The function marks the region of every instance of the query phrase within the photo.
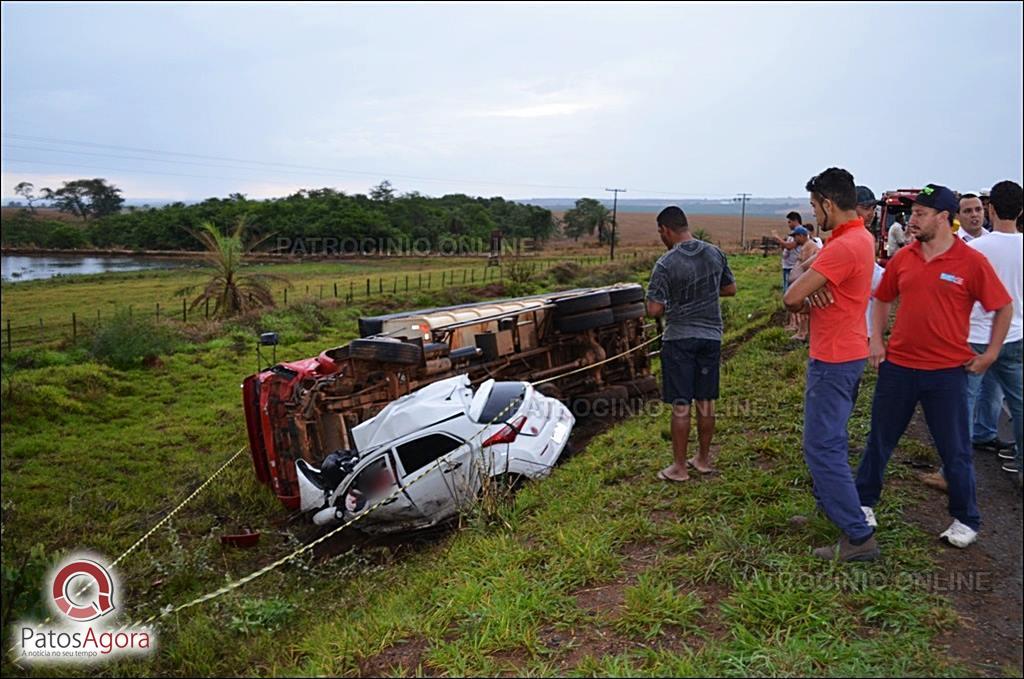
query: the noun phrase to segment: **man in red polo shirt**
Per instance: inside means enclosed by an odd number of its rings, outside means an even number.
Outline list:
[[[856,484],[861,504],[873,508],[880,498],[886,464],[920,402],[943,464],[948,485],[949,511],[954,521],[939,537],[961,549],[974,542],[981,524],[976,499],[967,407],[967,372],[981,374],[997,359],[1014,312],[1011,297],[983,254],[969,247],[949,229],[959,204],[954,193],[944,186],[929,184],[919,194],[912,207],[909,231],[916,241],[900,250],[887,264],[883,279],[874,295],[870,360],[879,371],[872,408],[871,432],[857,474]],[[988,311],[996,311],[987,350],[977,355],[967,343],[971,311],[976,301]],[[890,307],[897,298],[901,298],[887,348],[884,342]]]
[[[831,235],[809,269],[791,284],[783,299],[789,311],[810,311],[810,344],[805,393],[803,445],[805,459],[812,477],[814,494],[818,505],[843,534],[838,544],[813,550],[816,556],[827,560],[864,561],[877,559],[879,551],[874,535],[873,514],[862,510],[850,470],[847,423],[856,400],[860,380],[868,355],[866,311],[870,295],[874,260],[874,240],[856,211],[857,193],[852,174],[840,168],[830,168],[808,181],[807,188],[818,225]]]

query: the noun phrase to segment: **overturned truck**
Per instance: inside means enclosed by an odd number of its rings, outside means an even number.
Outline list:
[[[644,289],[638,284],[617,285],[359,318],[360,338],[307,359],[279,364],[243,380],[243,400],[251,454],[257,478],[270,487],[287,509],[299,510],[301,501],[297,465],[318,467],[333,451],[357,449],[353,428],[375,416],[390,403],[426,385],[464,374],[474,387],[492,379],[534,382],[548,380],[537,391],[565,402],[617,401],[650,395],[658,386],[650,371],[649,347],[642,347],[652,329],[645,321]]]

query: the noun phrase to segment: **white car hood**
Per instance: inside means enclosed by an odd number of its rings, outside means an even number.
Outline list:
[[[440,420],[466,413],[472,395],[468,376],[463,374],[433,383],[388,404],[380,413],[353,428],[352,437],[358,451],[363,455],[382,445],[419,431]]]

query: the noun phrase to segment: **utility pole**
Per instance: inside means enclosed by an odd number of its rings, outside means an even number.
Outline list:
[[[605,190],[614,194],[613,205],[612,230],[611,235],[610,261],[614,261],[615,252],[616,232],[617,204],[617,196],[619,192],[626,192],[626,189],[610,188],[612,189],[606,188]]]
[[[752,195],[749,193],[739,193],[738,196],[742,203],[741,212],[741,250],[745,251],[746,247],[745,234],[745,205],[748,198]]]

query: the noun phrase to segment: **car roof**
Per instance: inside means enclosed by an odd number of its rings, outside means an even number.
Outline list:
[[[352,436],[357,449],[363,455],[418,431],[422,431],[444,420],[460,415],[465,416],[472,398],[469,377],[464,374],[435,382],[390,403],[374,417],[367,420],[352,429]]]

